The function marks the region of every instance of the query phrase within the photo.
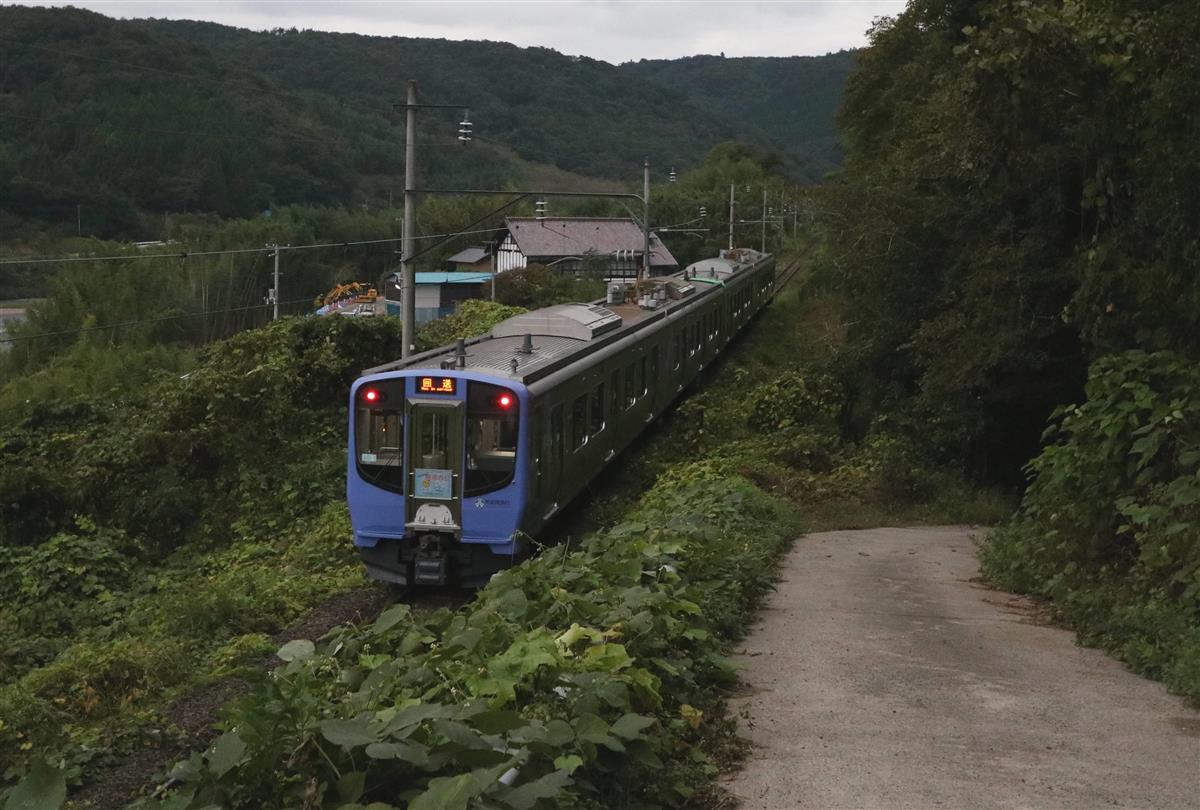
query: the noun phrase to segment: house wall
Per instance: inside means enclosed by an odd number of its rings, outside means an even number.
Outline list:
[[[518,247],[510,234],[506,234],[497,251],[497,272],[503,272],[527,266],[528,260]]]

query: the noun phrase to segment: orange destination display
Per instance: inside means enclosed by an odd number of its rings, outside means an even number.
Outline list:
[[[452,395],[456,393],[456,379],[452,378],[423,376],[417,378],[417,393],[447,394]]]

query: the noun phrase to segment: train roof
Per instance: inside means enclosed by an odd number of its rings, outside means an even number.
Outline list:
[[[693,263],[678,273],[653,277],[641,283],[665,288],[669,299],[656,309],[643,308],[637,303],[606,304],[602,302],[561,304],[520,314],[497,324],[489,334],[465,341],[465,360],[459,366],[455,346],[442,347],[365,370],[364,375],[404,370],[438,370],[451,369],[481,372],[529,383],[563,366],[579,355],[588,354],[704,298],[735,275],[756,265],[770,255],[758,251],[742,249],[722,252],[722,256]]]

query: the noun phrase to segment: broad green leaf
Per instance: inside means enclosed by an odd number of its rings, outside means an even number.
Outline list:
[[[501,734],[524,726],[527,722],[516,711],[490,711],[473,716],[470,720],[471,725],[479,731],[485,734]]]
[[[455,712],[453,707],[435,703],[422,703],[405,707],[394,714],[387,722],[383,730],[383,735],[395,738],[404,738],[416,726],[422,722],[433,719],[444,719],[454,716]]]
[[[401,760],[409,763],[416,767],[421,768],[425,767],[429,761],[428,750],[425,746],[411,742],[383,742],[366,745],[365,754],[372,759],[387,760]]]
[[[555,758],[553,762],[556,768],[569,774],[573,773],[575,770],[583,764],[583,759],[577,755],[572,754],[570,755],[565,755]]]
[[[320,723],[322,734],[328,741],[345,748],[350,748],[361,745],[365,745],[378,741],[380,735],[372,729],[370,721],[371,715],[364,713],[350,720],[338,719],[325,720]]]
[[[396,604],[383,611],[376,620],[372,627],[372,634],[377,635],[384,633],[401,622],[410,618],[411,614],[411,610],[407,604]]]
[[[238,764],[245,752],[247,747],[235,730],[222,735],[217,739],[209,750],[208,757],[208,767],[218,779]]]
[[[628,654],[624,645],[613,643],[608,644],[601,644],[588,648],[583,656],[588,666],[602,671],[615,672],[631,665],[634,661]]]
[[[366,776],[365,771],[357,771],[344,774],[338,781],[336,787],[339,799],[346,802],[357,802],[361,797],[365,786]]]
[[[41,760],[37,760],[25,775],[9,793],[3,810],[58,810],[66,800],[66,785],[64,772],[50,765]]]
[[[407,810],[466,810],[471,799],[484,791],[489,786],[473,772],[450,777],[440,777],[432,779],[425,791],[412,800]]]
[[[611,731],[616,736],[629,740],[640,737],[642,732],[656,723],[655,719],[632,713],[627,713],[612,724]]]
[[[289,662],[308,659],[315,655],[315,645],[311,640],[303,639],[297,639],[289,642],[284,645],[277,651],[276,655],[284,661]]]
[[[562,793],[563,789],[572,783],[569,773],[564,770],[556,770],[537,779],[522,785],[505,794],[501,800],[514,810],[531,810],[540,799],[554,799]]]

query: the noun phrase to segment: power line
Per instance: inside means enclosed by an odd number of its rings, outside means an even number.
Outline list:
[[[286,133],[275,130],[262,131],[257,135],[226,134],[193,130],[188,131],[131,125],[105,118],[103,125],[124,131],[158,135],[176,135],[191,138],[197,137],[231,141],[247,141],[266,144],[265,136],[282,140],[298,141],[328,145],[343,146],[369,143],[367,135],[355,140],[345,139],[333,140],[293,133]],[[40,117],[0,111],[0,118],[8,118],[19,119],[36,123],[47,123],[59,118],[64,118],[77,115],[77,111],[61,110],[47,116]],[[463,149],[463,143],[455,141],[431,141],[419,143],[422,147]],[[389,143],[385,138],[374,138],[373,143]]]
[[[91,327],[87,327],[71,330],[63,330],[4,338],[0,338],[0,343],[7,343],[44,338],[79,334],[131,326],[212,315],[266,308],[274,305],[268,303],[216,310],[208,310],[196,313],[189,313],[123,322]],[[281,306],[314,301],[311,297],[280,302]]]
[[[45,256],[16,259],[10,258],[0,259],[0,266],[39,264],[117,261],[173,258],[182,259],[253,253],[272,253],[275,248],[265,246],[260,248],[240,248],[205,251],[183,251],[168,253],[146,254],[125,254],[109,256]],[[401,241],[401,236],[383,239],[309,244],[303,245],[279,246],[280,251],[323,249],[394,243]],[[497,228],[481,229],[415,236],[413,240],[424,240],[495,232]]]

